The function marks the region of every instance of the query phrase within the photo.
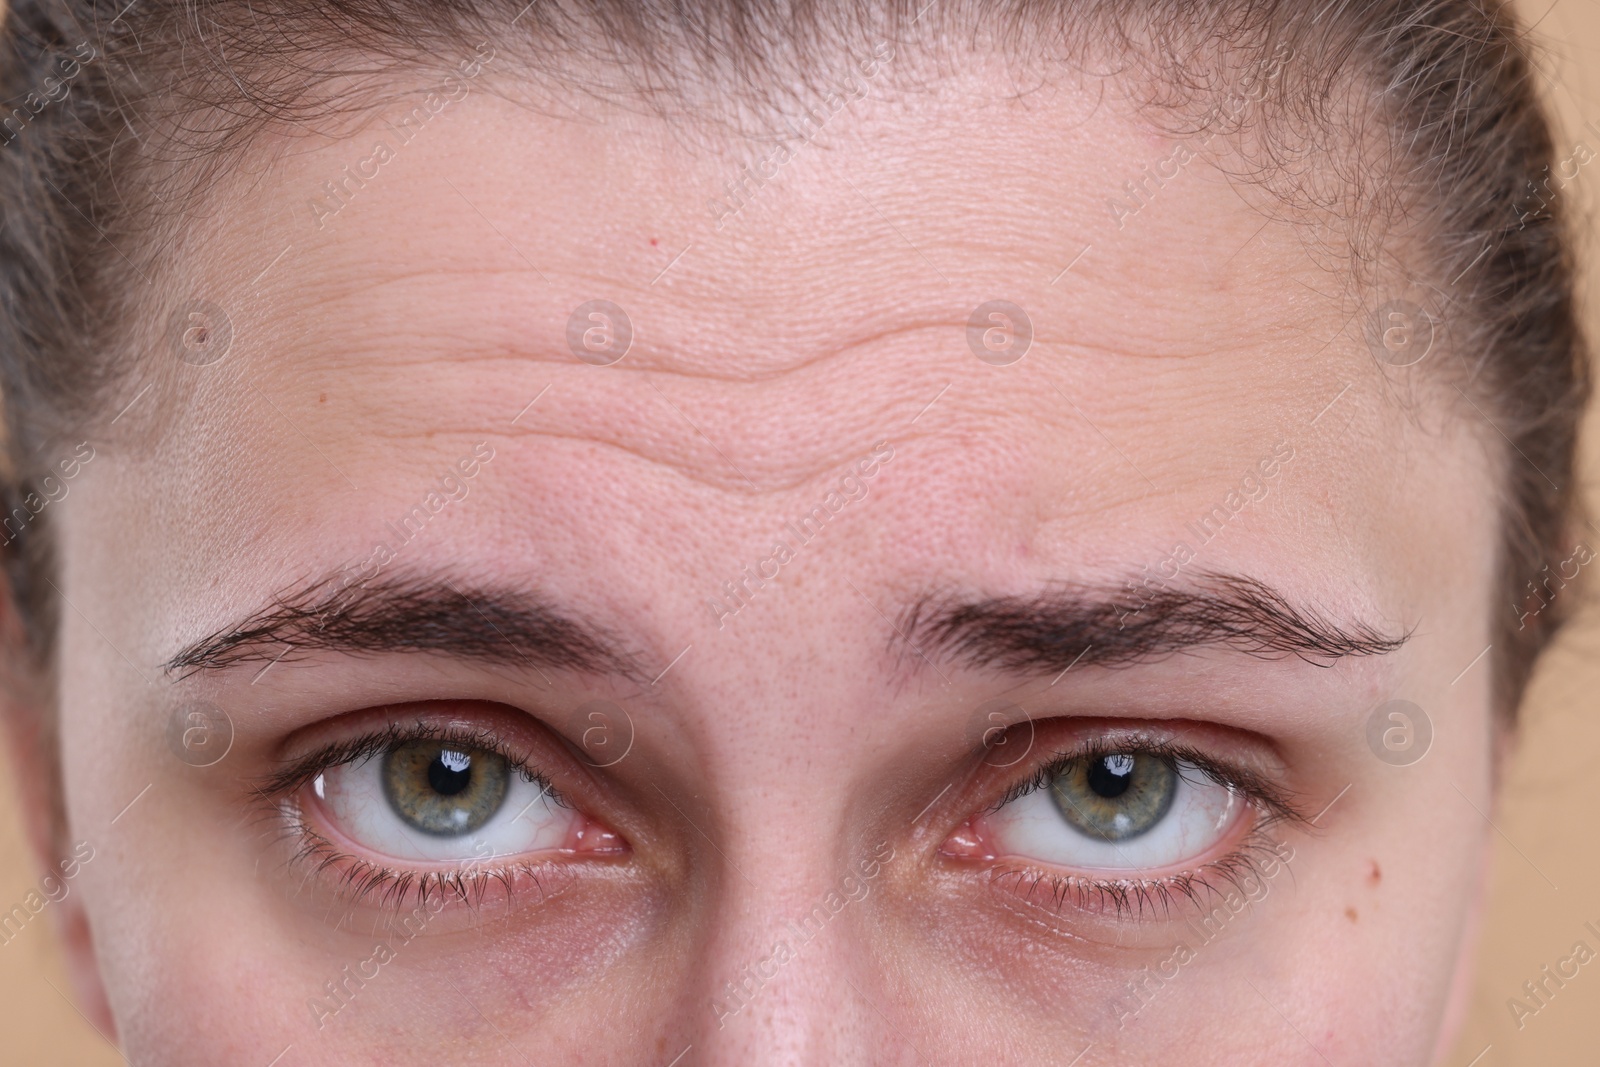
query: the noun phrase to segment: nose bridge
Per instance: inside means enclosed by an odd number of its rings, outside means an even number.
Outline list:
[[[855,880],[853,892],[842,887],[842,875],[818,877],[814,865],[810,877],[790,881],[787,889],[773,884],[774,879],[749,879],[733,873],[728,900],[711,932],[697,991],[699,1017],[693,1049],[684,1063],[749,1067],[835,1067],[900,1062],[892,1055],[884,1056],[895,1042],[886,1022],[881,965],[866,934],[869,893]]]
[[[701,783],[707,817],[701,823],[699,861],[715,869],[711,902],[694,935],[682,1008],[690,1021],[684,1039],[693,1043],[679,1067],[798,1067],[915,1062],[895,1053],[899,1012],[888,997],[885,966],[872,933],[888,882],[882,868],[896,855],[891,841],[864,840],[861,812],[868,809],[879,758],[852,714],[872,697],[859,687],[866,670],[841,669],[818,675],[809,650],[789,648],[779,653],[780,669],[767,662],[734,685],[721,678],[700,693],[705,706],[748,709],[737,730],[709,729],[701,740],[716,771]]]

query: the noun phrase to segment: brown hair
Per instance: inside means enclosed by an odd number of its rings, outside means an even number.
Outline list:
[[[125,379],[135,359],[115,342],[136,322],[165,319],[154,285],[175,224],[203,203],[206,184],[264,127],[288,128],[359,108],[395,76],[487,40],[516,53],[528,72],[568,88],[682,102],[696,87],[749,103],[773,99],[860,41],[991,42],[1044,65],[1087,54],[1121,56],[1166,113],[1228,126],[1228,110],[1187,105],[1224,97],[1240,75],[1286,54],[1293,57],[1254,109],[1260,179],[1346,217],[1355,277],[1378,277],[1384,256],[1420,265],[1406,281],[1448,336],[1448,350],[1435,358],[1492,441],[1503,439],[1501,601],[1495,612],[1496,705],[1513,712],[1536,659],[1561,620],[1560,605],[1524,602],[1547,567],[1573,552],[1575,437],[1589,391],[1588,358],[1576,319],[1566,205],[1549,183],[1558,161],[1527,44],[1507,10],[1487,0],[1324,0],[1315,6],[1269,0],[1025,0],[983,5],[958,0],[801,0],[256,0],[249,4],[219,0],[18,0],[6,16],[0,60],[6,105],[0,113],[0,377],[6,433],[4,549],[12,594],[41,665],[49,663],[56,620],[47,511],[26,506],[75,428],[106,421],[107,388]]]

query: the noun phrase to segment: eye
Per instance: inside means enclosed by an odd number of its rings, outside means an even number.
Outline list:
[[[613,797],[572,755],[562,740],[531,715],[507,706],[475,701],[423,701],[367,709],[315,724],[287,744],[301,754],[287,756],[279,769],[257,781],[251,790],[286,849],[282,855],[297,890],[317,904],[366,905],[385,911],[470,905],[460,913],[465,922],[483,917],[485,908],[519,906],[545,900],[632,858],[631,844],[590,812],[612,812]]]
[[[1049,795],[1062,817],[1075,828],[1095,840],[1117,842],[1139,837],[1158,825],[1170,810],[1180,782],[1175,765],[1143,753],[1117,753],[1069,762],[1050,782]]]
[[[545,780],[515,765],[504,753],[452,738],[417,738],[389,742],[322,771],[313,778],[302,806],[339,835],[393,863],[462,861],[486,855],[509,856],[557,850],[577,850],[589,828],[583,815],[563,803]]]
[[[1241,792],[1191,761],[1173,755],[1130,748],[1120,751],[1100,751],[1056,760],[994,810],[970,822],[987,855],[1031,860],[1088,874],[1152,878],[1202,862],[1251,815],[1251,806]]]
[[[1085,917],[1077,935],[1090,937],[1098,921],[1119,924],[1104,928],[1108,943],[1125,944],[1134,929],[1121,921],[1158,922],[1173,919],[1177,910],[1274,875],[1292,860],[1295,851],[1272,828],[1310,823],[1291,785],[1292,772],[1263,737],[1203,722],[1145,723],[1125,720],[1062,717],[1026,720],[1027,744],[1043,739],[1038,753],[998,764],[980,760],[962,804],[988,804],[961,822],[940,847],[941,855],[977,870],[990,887],[1053,914]],[[983,738],[986,750],[1010,741],[1004,733]]]
[[[512,776],[510,766],[504,757],[489,751],[433,741],[412,741],[392,748],[383,756],[380,774],[386,797],[392,810],[411,826],[429,835],[455,837],[478,830],[500,810],[509,792]]]

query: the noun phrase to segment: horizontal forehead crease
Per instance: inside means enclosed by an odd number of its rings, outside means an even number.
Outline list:
[[[949,463],[1001,464],[1021,471],[1067,451],[1075,458],[1051,478],[1140,470],[1167,485],[1234,472],[1242,452],[1254,452],[1314,417],[1327,398],[1300,396],[1306,375],[1284,372],[1241,381],[1219,359],[1140,360],[1112,355],[1088,356],[1044,343],[1019,366],[994,369],[934,330],[824,357],[784,376],[742,381],[507,356],[459,361],[452,356],[403,361],[403,374],[375,379],[358,364],[323,363],[291,377],[274,375],[256,384],[271,403],[256,401],[252,417],[293,445],[297,426],[375,471],[393,467],[396,445],[411,451],[423,437],[491,438],[508,448],[514,464],[584,463],[585,456],[664,468],[687,480],[742,495],[789,491],[845,469],[881,442]],[[1207,437],[1217,448],[1203,457],[1153,432],[1147,417],[1156,405],[1168,409],[1166,428],[1181,438]],[[1241,391],[1279,400],[1275,419],[1239,404]],[[1129,364],[1125,372],[1095,368],[1101,362]]]
[[[1101,322],[1116,277],[1028,296],[1029,349],[1018,362],[1001,366],[988,359],[970,310],[930,286],[891,296],[857,316],[794,318],[781,303],[708,304],[667,292],[624,297],[629,343],[616,362],[596,366],[574,351],[570,328],[584,293],[568,279],[565,299],[525,273],[406,273],[389,281],[313,297],[317,326],[279,344],[242,345],[238,360],[273,405],[361,448],[449,429],[501,435],[533,445],[593,442],[735,493],[790,489],[844,464],[877,441],[964,433],[979,450],[1007,440],[1029,452],[1065,441],[1109,454],[1143,432],[1152,406],[1164,405],[1172,424],[1215,439],[1242,432],[1258,438],[1279,428],[1252,424],[1271,400],[1282,414],[1312,404],[1304,392],[1351,380],[1349,345],[1317,307],[1286,302],[1222,344],[1172,323],[1119,330]],[[251,335],[269,339],[283,328],[264,320]],[[1169,458],[1145,452],[1148,462],[1159,469]],[[258,404],[269,422],[280,413]],[[845,286],[852,299],[866,286]]]
[[[290,250],[262,291],[312,307],[326,301],[324,330],[407,329],[459,309],[480,318],[470,333],[546,328],[558,354],[568,314],[584,301],[603,297],[623,307],[636,327],[636,360],[671,359],[677,369],[718,375],[775,373],[882,333],[929,321],[963,324],[980,302],[1006,296],[1039,320],[1040,329],[1112,351],[1219,351],[1282,321],[1283,285],[1261,292],[1258,253],[1270,247],[1271,271],[1321,278],[1290,232],[1262,231],[1263,215],[1220,174],[1193,163],[1130,221],[1107,210],[1108,199],[1172,145],[1120,109],[1061,93],[1022,109],[956,89],[918,101],[934,114],[912,129],[882,101],[865,98],[772,178],[751,185],[747,166],[767,145],[732,138],[717,152],[695,152],[651,124],[628,120],[623,130],[543,116],[481,93],[459,103],[460,121],[436,125],[313,226],[304,211],[363,142],[345,141],[287,156],[276,203],[231,203],[217,218],[243,238],[274,213],[288,232]],[[394,285],[401,308],[385,322],[346,314],[345,308],[383,304],[372,290]],[[284,246],[275,244],[237,265],[243,282],[260,274]],[[460,307],[459,291],[476,287],[482,302]],[[504,301],[486,315],[489,295]]]
[[[451,447],[430,437],[489,437],[508,452],[490,478],[514,477],[527,501],[556,490],[591,507],[595,479],[627,479],[634,460],[729,495],[787,492],[842,472],[882,440],[919,454],[893,476],[927,508],[952,515],[982,486],[1013,518],[1031,508],[1082,530],[1153,497],[1226,491],[1273,441],[1311,424],[1340,389],[1375,373],[1293,227],[1274,225],[1220,176],[1193,165],[1128,219],[1107,214],[1100,194],[1131,164],[1172,150],[1165,140],[1107,110],[1072,114],[1071,136],[1038,141],[1040,157],[1015,168],[973,166],[989,156],[969,145],[944,153],[959,127],[990,148],[1066,120],[1060,113],[949,112],[951,128],[927,145],[863,107],[859,126],[809,150],[728,219],[707,218],[705,197],[722,186],[727,159],[675,152],[668,137],[619,138],[477,94],[352,193],[320,228],[305,222],[305,196],[348,163],[348,140],[295,155],[278,187],[216,215],[237,275],[257,288],[237,313],[234,354],[208,373],[218,412],[243,413],[199,444],[216,445],[245,432],[283,447],[233,450],[232,467],[275,468],[290,454],[334,484],[372,485],[399,498]],[[1016,360],[995,360],[984,336],[996,321],[979,310],[1001,300],[1025,315],[1028,347]],[[596,325],[614,341],[625,318],[629,342],[597,359],[573,339]],[[641,480],[629,492],[666,509],[671,492]],[[198,442],[181,419],[170,429],[183,456]],[[282,244],[262,238],[275,219],[288,225]],[[603,324],[591,317],[597,300],[614,305]],[[588,165],[605,145],[613,165]]]

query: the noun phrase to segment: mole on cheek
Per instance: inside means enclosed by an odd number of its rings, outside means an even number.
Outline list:
[[[1356,909],[1352,907],[1347,907],[1344,911],[1345,916],[1350,922],[1354,923],[1358,921],[1358,913]]]
[[[1381,871],[1379,865],[1375,859],[1370,862],[1370,870],[1368,874],[1367,879],[1369,886],[1375,888],[1380,884],[1382,877]]]

